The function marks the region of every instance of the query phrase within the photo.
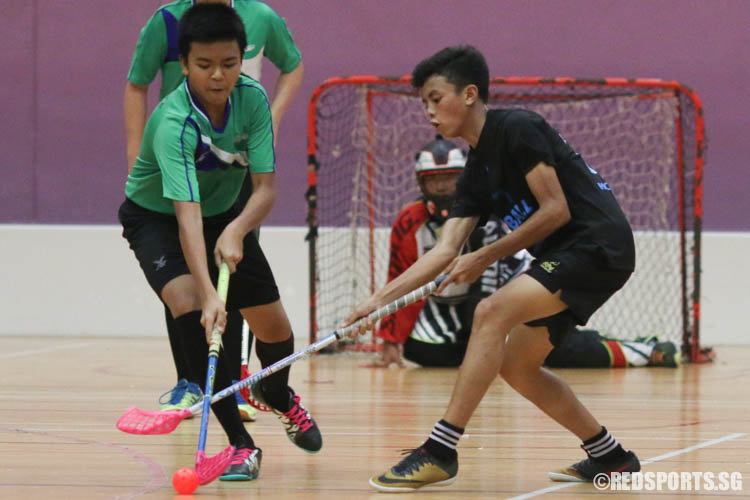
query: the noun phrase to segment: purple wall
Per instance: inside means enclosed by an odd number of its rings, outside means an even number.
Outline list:
[[[307,104],[313,89],[327,77],[356,74],[408,74],[416,62],[446,45],[471,42],[486,54],[492,75],[653,77],[678,80],[696,90],[704,103],[709,146],[704,191],[704,228],[711,230],[750,230],[750,197],[742,180],[750,179],[745,163],[750,156],[750,108],[747,96],[750,79],[750,3],[745,0],[617,0],[473,0],[469,1],[421,0],[378,2],[359,0],[270,0],[269,4],[285,18],[304,56],[305,82],[283,122],[279,135],[278,170],[279,202],[267,220],[267,225],[304,225]],[[39,0],[22,2],[2,1],[5,22],[0,37],[4,51],[0,51],[0,95],[4,118],[0,138],[0,222],[87,223],[115,223],[126,170],[121,105],[126,74],[140,27],[160,4],[161,0]],[[276,72],[266,65],[263,83],[271,89]]]

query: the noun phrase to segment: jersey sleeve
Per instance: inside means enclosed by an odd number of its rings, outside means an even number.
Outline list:
[[[449,218],[456,217],[479,217],[478,226],[485,225],[489,215],[489,207],[487,206],[486,193],[482,192],[482,189],[486,189],[489,181],[486,177],[482,177],[478,166],[474,166],[470,168],[467,166],[462,173],[457,182],[453,204],[449,212]]]
[[[423,221],[415,209],[415,203],[403,209],[391,228],[390,253],[388,275],[389,282],[396,278],[417,261],[418,255],[416,236],[416,231]],[[424,299],[402,309],[383,319],[377,332],[378,336],[389,342],[403,344],[409,336],[419,315],[425,303]]]
[[[449,217],[471,217],[481,214],[482,208],[476,199],[471,179],[473,173],[466,168],[460,176],[456,184],[456,190],[453,203],[449,212]]]
[[[301,55],[299,50],[295,43],[284,19],[269,7],[267,8],[264,18],[267,25],[267,37],[264,54],[282,73],[288,73],[294,70],[301,63]]]
[[[136,85],[148,85],[153,81],[166,57],[167,45],[166,27],[160,10],[149,19],[146,25],[142,28],[131,63],[127,78],[130,82]]]
[[[416,238],[416,231],[423,220],[411,206],[407,206],[399,215],[391,228],[389,257],[388,280],[389,282],[396,278],[400,275],[413,264],[415,263],[418,257],[418,252]]]
[[[249,94],[249,103],[246,115],[250,121],[247,156],[251,173],[267,173],[275,171],[275,154],[273,142],[273,133],[270,107],[267,95],[261,87],[253,85],[245,89]]]
[[[507,118],[505,132],[505,146],[511,161],[516,168],[520,168],[524,175],[530,171],[542,161],[551,166],[556,166],[554,158],[553,145],[545,133],[545,128],[549,127],[541,116],[525,112],[515,112]]]
[[[168,118],[161,123],[154,136],[154,153],[162,175],[162,181],[163,197],[177,201],[201,202],[195,164],[195,151],[198,141],[198,125],[188,119],[181,122],[176,119]]]

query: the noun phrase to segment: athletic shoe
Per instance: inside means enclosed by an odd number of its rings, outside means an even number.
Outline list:
[[[673,342],[667,341],[657,343],[654,347],[649,362],[649,366],[658,366],[675,368],[681,363],[681,353]]]
[[[287,412],[282,412],[269,405],[264,398],[259,384],[255,384],[252,388],[253,397],[260,403],[269,407],[285,427],[288,438],[298,447],[309,453],[316,453],[322,448],[322,438],[319,430],[314,420],[307,409],[301,404],[299,396],[295,394],[293,390],[288,387],[291,407]]]
[[[175,387],[160,396],[159,400],[161,407],[161,411],[178,410],[187,409],[203,399],[203,395],[201,389],[196,383],[189,382],[185,379],[180,379]],[[166,395],[170,395],[169,399],[165,402],[163,400]],[[192,414],[190,416],[186,418],[192,418]]]
[[[376,489],[386,492],[409,492],[428,485],[437,486],[446,486],[454,483],[458,470],[458,459],[454,460],[450,463],[442,462],[421,447],[411,450],[410,454],[396,465],[381,475],[370,478],[369,483]]]
[[[234,392],[239,411],[241,416],[242,420],[246,422],[255,422],[257,415],[257,410],[250,405],[241,395],[240,391]]]
[[[248,481],[256,479],[259,475],[262,456],[262,450],[258,448],[240,448],[235,451],[231,463],[219,478],[222,481]]]
[[[612,472],[637,472],[641,470],[640,463],[637,457],[632,451],[628,451],[625,459],[617,463],[609,465],[605,465],[599,462],[593,460],[589,457],[569,467],[548,473],[548,477],[554,481],[577,482],[592,482],[597,475],[602,474],[610,476]]]

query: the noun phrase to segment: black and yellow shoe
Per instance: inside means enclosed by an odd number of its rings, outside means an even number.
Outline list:
[[[414,450],[396,465],[381,475],[370,478],[369,482],[375,489],[386,492],[409,492],[425,486],[446,486],[454,483],[458,470],[458,461],[454,460],[450,463],[443,463],[420,446]]]
[[[639,472],[641,469],[640,463],[637,457],[632,451],[628,451],[624,459],[613,464],[606,465],[591,459],[590,457],[568,467],[556,471],[548,472],[548,478],[554,481],[571,482],[592,482],[597,475],[602,474],[609,476],[614,472]]]

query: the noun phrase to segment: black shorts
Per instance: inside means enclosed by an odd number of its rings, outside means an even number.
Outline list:
[[[631,275],[631,271],[625,271],[608,268],[595,252],[574,248],[553,252],[536,259],[525,273],[540,283],[552,293],[562,290],[560,298],[569,308],[551,317],[536,319],[525,324],[529,326],[548,326],[551,344],[558,345],[565,335],[573,331],[576,325],[585,325],[593,313],[598,309],[617,291],[624,285]]]
[[[163,287],[176,277],[190,273],[180,244],[177,218],[172,215],[155,212],[142,207],[128,199],[119,207],[118,216],[123,228],[123,236],[129,243],[152,289],[160,296]],[[231,275],[226,306],[228,311],[272,303],[279,299],[279,293],[270,267],[258,243],[256,236],[251,231],[243,240],[243,259],[239,262],[236,272]],[[222,214],[203,218],[203,229],[207,254],[208,268],[212,281],[216,283],[218,276],[218,270],[214,262],[213,251],[217,240],[223,230],[239,214],[235,209]]]

